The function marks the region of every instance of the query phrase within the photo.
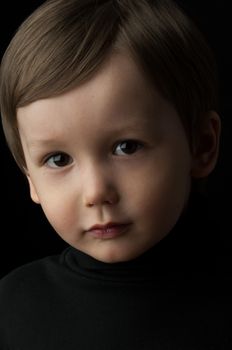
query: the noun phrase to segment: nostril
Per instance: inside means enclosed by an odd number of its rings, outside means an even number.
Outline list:
[[[111,200],[105,200],[100,203],[101,202],[97,203],[99,202],[94,203],[90,202],[85,205],[88,207],[93,207],[99,205],[113,205],[115,202],[113,199]]]
[[[116,191],[112,190],[108,190],[110,191],[106,191],[106,193],[95,193],[94,195],[88,196],[85,197],[85,206],[90,208],[98,206],[106,206],[106,205],[110,206],[114,205],[119,201],[119,197]]]
[[[95,205],[92,203],[87,203],[86,206],[89,207],[93,207]]]

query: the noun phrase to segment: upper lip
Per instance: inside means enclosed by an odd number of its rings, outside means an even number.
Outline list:
[[[100,230],[106,230],[112,227],[118,226],[127,225],[127,223],[123,223],[109,222],[110,223],[102,224],[97,224],[92,226],[85,231]]]

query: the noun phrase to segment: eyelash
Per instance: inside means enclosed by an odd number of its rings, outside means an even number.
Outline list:
[[[114,147],[113,148],[113,155],[120,156],[128,156],[132,155],[140,150],[144,146],[141,142],[136,140],[128,139],[129,140],[124,140],[116,143]],[[67,154],[63,152],[57,152],[53,154],[51,154],[47,157],[46,158],[44,162],[48,167],[53,168],[62,168],[67,166],[72,163],[72,158]],[[128,154],[123,151],[122,150],[120,155],[116,153],[118,147],[123,145],[127,145],[127,147],[129,143],[130,148],[129,146]],[[56,157],[60,159],[61,158],[61,162],[66,163],[60,166],[58,165],[53,166],[49,165],[49,161],[57,162],[60,161],[60,160],[55,160]],[[62,158],[66,159],[62,162]]]

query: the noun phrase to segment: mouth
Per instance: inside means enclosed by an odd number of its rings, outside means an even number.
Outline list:
[[[88,234],[95,238],[102,239],[110,239],[115,238],[124,234],[127,232],[131,224],[127,223],[106,223],[108,224],[100,225],[95,225],[89,228],[86,232]]]

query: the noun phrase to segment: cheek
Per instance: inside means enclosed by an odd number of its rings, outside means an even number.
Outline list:
[[[46,199],[41,201],[41,206],[43,210],[46,217],[51,225],[60,236],[65,236],[73,231],[75,226],[78,221],[77,215],[78,211],[76,207],[76,202],[72,196],[73,195],[63,195],[61,199],[60,196],[56,196],[53,192],[53,196],[49,195],[45,196]]]
[[[162,221],[169,221],[173,222],[180,214],[189,196],[191,179],[189,172],[189,162],[183,162],[175,161],[170,161],[153,163],[150,167],[142,169],[131,177],[131,180],[128,186],[130,192],[129,197],[131,197],[131,204],[136,212],[138,210],[138,214],[150,221],[154,219],[156,221],[158,217]]]

